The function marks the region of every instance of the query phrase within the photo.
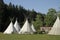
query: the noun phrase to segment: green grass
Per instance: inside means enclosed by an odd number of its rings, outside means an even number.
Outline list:
[[[24,35],[16,34],[12,34],[8,35],[0,33],[0,40],[60,40],[60,35],[50,35],[42,34],[38,34],[28,35]]]

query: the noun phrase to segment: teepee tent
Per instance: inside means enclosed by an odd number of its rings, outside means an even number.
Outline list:
[[[53,35],[60,35],[60,21],[58,16],[52,28],[49,32],[48,34]]]
[[[7,28],[4,32],[4,34],[9,34],[16,33],[16,31],[12,22],[11,20],[11,22]]]
[[[21,31],[20,30],[20,26],[17,20],[17,18],[14,25],[14,26],[17,32]]]
[[[33,31],[27,19],[26,20],[26,21],[19,33],[20,34],[33,34]]]
[[[31,27],[33,31],[33,32],[37,32],[36,31],[33,24],[32,23]]]

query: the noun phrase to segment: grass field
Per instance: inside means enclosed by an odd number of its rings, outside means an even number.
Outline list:
[[[0,40],[60,40],[60,36],[58,35],[50,35],[42,34],[38,34],[28,35],[24,35],[16,34],[12,34],[8,35],[0,33]]]

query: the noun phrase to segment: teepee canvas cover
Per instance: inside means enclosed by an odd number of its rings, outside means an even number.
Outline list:
[[[33,34],[33,31],[27,19],[26,20],[26,21],[19,33],[20,34]]]
[[[32,23],[31,27],[33,31],[33,32],[37,32],[36,31],[33,24]]]
[[[49,32],[48,34],[53,35],[60,35],[60,21],[58,16],[52,28]]]
[[[15,28],[18,33],[20,30],[20,26],[16,18],[16,21],[14,25]]]
[[[7,28],[4,32],[4,34],[9,34],[16,33],[16,31],[12,22],[11,20],[11,22]]]

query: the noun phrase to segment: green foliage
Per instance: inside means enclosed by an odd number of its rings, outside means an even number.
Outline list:
[[[56,10],[52,8],[50,10],[49,8],[47,15],[45,17],[45,21],[46,25],[45,26],[49,27],[50,26],[51,28],[54,23],[56,19],[57,14],[56,16]]]
[[[43,25],[43,21],[42,14],[39,15],[39,14],[36,16],[36,20],[34,21],[34,25],[38,32],[40,29],[40,27],[44,26]]]

